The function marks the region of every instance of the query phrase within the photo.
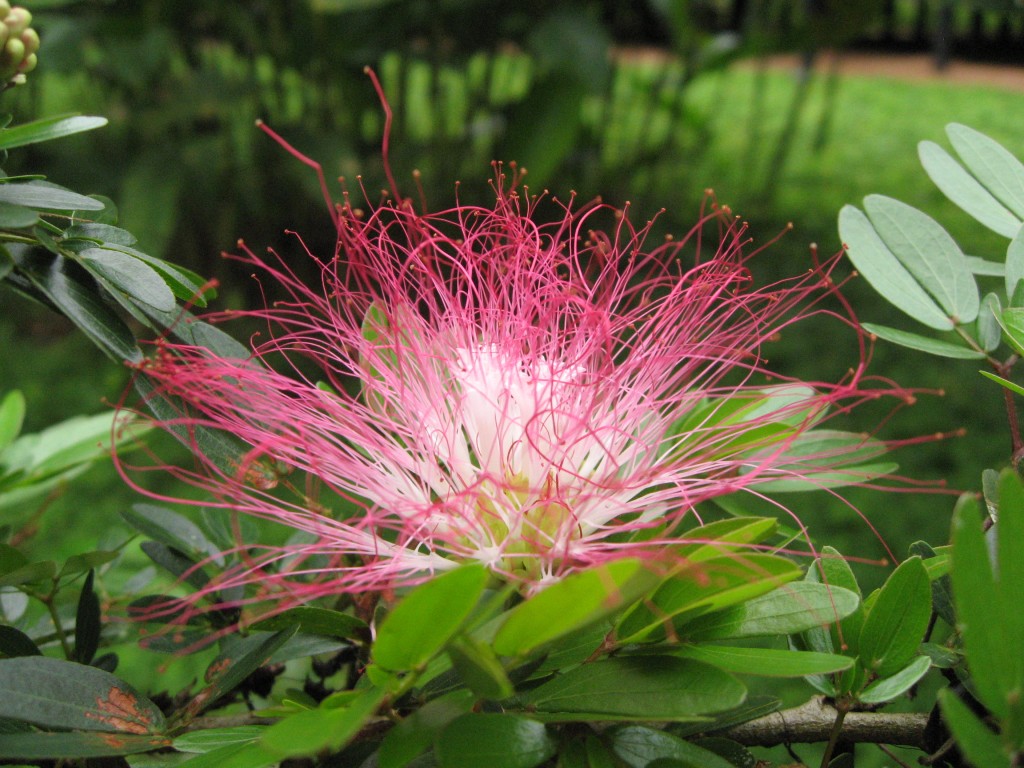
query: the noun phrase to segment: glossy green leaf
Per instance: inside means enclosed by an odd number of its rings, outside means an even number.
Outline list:
[[[738,707],[716,714],[708,720],[704,721],[697,720],[671,723],[664,730],[682,738],[688,738],[697,734],[723,730],[778,711],[782,704],[781,700],[775,697],[763,694],[755,695],[750,696]]]
[[[101,621],[99,599],[93,588],[95,571],[90,570],[85,579],[79,597],[76,614],[74,660],[82,664],[90,664],[99,646],[100,634],[102,628]]]
[[[335,708],[322,707],[305,711],[285,718],[266,729],[259,743],[266,750],[285,758],[311,756],[325,750],[338,750],[354,738],[365,724],[374,714],[386,695],[383,689],[370,688],[356,691],[346,706]]]
[[[615,630],[620,642],[633,642],[644,639],[659,639],[664,636],[666,622],[675,619],[675,624],[680,624],[704,614],[746,601],[769,592],[782,584],[798,579],[801,574],[799,567],[790,560],[772,555],[756,553],[721,556],[693,564],[667,580],[646,600],[634,606],[622,619]]]
[[[1006,237],[1012,237],[1021,225],[1021,221],[1003,205],[962,166],[939,145],[925,140],[918,145],[920,161],[931,179],[948,198],[976,220],[988,228]]]
[[[498,655],[521,656],[610,615],[638,599],[657,584],[658,578],[639,561],[625,559],[571,575],[549,586],[514,608],[495,636],[492,646]]]
[[[859,638],[864,619],[863,599],[859,584],[847,560],[833,547],[826,546],[821,549],[820,557],[814,566],[808,569],[808,580],[820,582],[832,586],[843,588],[855,594],[862,601],[855,610],[836,624],[832,624],[829,629],[832,648],[855,657],[859,651]]]
[[[773,677],[796,677],[837,672],[850,668],[855,660],[851,657],[833,654],[748,647],[734,647],[703,644],[699,645],[685,645],[673,651],[674,655],[701,661],[731,673]]]
[[[1006,697],[1010,689],[1010,683],[1005,674],[1007,639],[1004,633],[1004,615],[996,596],[996,585],[988,557],[988,551],[981,525],[981,512],[976,499],[965,496],[960,499],[954,512],[953,531],[953,568],[951,573],[957,616],[965,650],[977,696],[998,718],[1006,718],[1009,713]]]
[[[220,654],[209,667],[207,674],[208,685],[197,694],[184,709],[184,714],[188,719],[197,715],[224,695],[237,687],[258,668],[268,663],[276,651],[295,635],[295,627],[272,634],[250,637],[238,642],[233,652]]]
[[[144,541],[140,546],[143,552],[155,563],[177,578],[181,578],[195,589],[204,589],[210,581],[210,576],[204,568],[198,566],[195,559],[158,541]]]
[[[664,731],[638,725],[618,727],[612,734],[612,747],[617,756],[627,765],[633,768],[644,768],[659,760],[671,760],[667,765],[674,765],[680,768],[736,768],[724,758]]]
[[[913,318],[929,327],[940,330],[951,330],[954,326],[952,320],[927,293],[881,239],[867,216],[854,206],[846,205],[841,210],[839,216],[839,230],[840,236],[847,249],[847,254],[860,274],[889,302]]]
[[[32,209],[6,202],[0,202],[0,228],[5,229],[23,229],[35,226],[39,221],[39,214]]]
[[[22,270],[40,292],[73,322],[98,346],[107,354],[118,361],[138,362],[143,358],[134,336],[125,324],[94,290],[68,275],[65,265],[60,259],[44,269],[41,264],[23,265]]]
[[[125,683],[107,672],[77,663],[39,656],[28,656],[0,660],[0,716],[48,727],[135,734],[159,733],[163,729],[164,717],[156,706]]]
[[[503,667],[489,646],[470,637],[463,636],[457,639],[447,647],[447,652],[455,669],[468,688],[481,698],[495,700],[501,700],[512,696],[514,689]]]
[[[418,669],[444,648],[445,644],[458,632],[480,599],[488,578],[488,571],[483,566],[468,565],[443,574],[417,587],[400,601],[379,626],[373,650],[374,661],[383,668],[392,671],[406,671]]]
[[[775,518],[761,517],[736,517],[717,521],[688,530],[680,534],[680,539],[686,543],[673,547],[673,553],[679,558],[694,563],[746,548],[750,545],[759,543],[774,534],[778,528],[778,522]]]
[[[949,688],[938,691],[938,697],[944,719],[961,750],[974,765],[986,768],[1009,768],[1013,765],[1008,754],[1004,750],[1000,737],[975,715],[965,703]]]
[[[807,582],[798,582],[778,588],[767,594],[731,608],[701,617],[680,629],[680,634],[687,640],[705,640],[792,634],[839,620],[851,614],[860,603],[856,594],[842,588]]]
[[[121,512],[122,518],[134,528],[152,539],[193,557],[213,556],[217,564],[222,564],[224,559],[219,556],[219,550],[192,521],[180,514],[164,507],[143,503],[138,503]]]
[[[70,211],[95,211],[104,209],[103,203],[93,198],[85,196],[46,181],[28,181],[19,183],[0,183],[0,201],[35,209]]]
[[[955,150],[968,170],[984,187],[1019,219],[1024,219],[1024,165],[1009,151],[997,142],[984,134],[965,125],[953,123],[946,126],[946,132]]]
[[[931,665],[931,660],[926,654],[915,658],[902,669],[890,675],[877,680],[864,689],[857,697],[860,702],[867,704],[880,704],[891,700],[903,694],[916,684],[927,672]]]
[[[437,742],[435,752],[439,763],[447,768],[533,768],[540,765],[553,756],[557,749],[557,742],[544,724],[520,715],[488,713],[467,713],[454,720],[445,728]]]
[[[931,590],[927,572],[920,558],[912,557],[906,560],[890,575],[866,615],[859,639],[859,652],[862,663],[866,668],[882,677],[887,677],[901,670],[914,656],[927,628],[931,612]]]
[[[475,698],[470,691],[463,689],[429,701],[421,707],[415,710],[389,730],[382,741],[378,754],[378,768],[402,768],[433,745],[442,730],[455,719],[468,712],[475,702]]]
[[[898,329],[870,323],[865,323],[861,326],[869,333],[877,337],[904,347],[927,353],[935,356],[958,359],[985,359],[985,354],[964,345],[927,337]]]
[[[128,732],[113,734],[105,733],[73,731],[50,733],[39,732],[25,733],[0,733],[0,758],[24,760],[92,758],[134,754],[167,748],[171,742],[169,738],[159,735],[139,734]]]
[[[696,661],[668,656],[608,657],[571,669],[523,695],[524,700],[535,711],[564,714],[581,713],[585,719],[594,713],[615,717],[657,720],[682,720],[736,707],[742,702],[746,694],[745,687],[729,674],[713,666]]]
[[[961,324],[972,322],[976,317],[981,304],[976,282],[959,247],[946,230],[933,219],[917,209],[892,198],[879,195],[869,195],[864,200],[865,211],[882,241],[920,285],[938,302],[948,317]]]
[[[279,765],[281,761],[279,755],[269,751],[257,742],[250,742],[223,746],[209,752],[197,755],[182,762],[175,763],[175,768],[181,767],[194,768],[267,768]]]
[[[19,435],[23,424],[26,408],[24,395],[17,389],[6,394],[0,402],[0,467],[3,467],[3,452]]]
[[[3,129],[0,133],[0,149],[8,150],[14,148],[56,139],[105,126],[108,122],[106,118],[97,116],[63,115],[45,118]]]
[[[41,652],[33,640],[26,634],[13,626],[5,625],[0,625],[0,653],[5,657],[38,656]]]
[[[204,754],[226,746],[250,743],[258,739],[267,728],[263,726],[258,726],[249,725],[223,728],[212,728],[187,732],[175,738],[173,744],[174,748],[183,752]]]
[[[133,302],[145,304],[160,311],[169,312],[174,311],[176,304],[174,294],[159,274],[147,264],[120,251],[103,248],[90,248],[79,252],[78,257],[81,264],[104,281],[109,289],[121,291],[127,299]]]
[[[253,630],[276,631],[295,626],[303,633],[348,639],[369,639],[369,629],[365,622],[351,615],[328,609],[312,606],[300,606],[260,621],[252,626]]]

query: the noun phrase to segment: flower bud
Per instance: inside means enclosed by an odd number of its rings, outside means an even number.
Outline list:
[[[20,37],[21,41],[24,43],[26,52],[29,55],[33,55],[39,50],[40,44],[40,40],[38,34],[33,28],[29,28],[22,33]]]

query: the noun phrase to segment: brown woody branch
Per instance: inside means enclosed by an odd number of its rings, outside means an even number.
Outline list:
[[[838,714],[836,709],[818,696],[799,706],[770,714],[715,733],[748,746],[774,746],[783,744],[827,742]],[[846,714],[839,737],[840,742],[855,743],[876,743],[912,747],[924,750],[924,734],[928,716],[921,713],[886,713],[853,711]]]

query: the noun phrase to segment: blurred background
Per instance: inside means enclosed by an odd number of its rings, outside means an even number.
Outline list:
[[[220,308],[261,301],[255,282],[219,257],[242,236],[251,247],[298,251],[283,231],[298,230],[314,252],[331,251],[331,227],[314,175],[253,127],[259,117],[357,192],[359,175],[372,201],[385,182],[381,158],[382,110],[363,67],[377,70],[395,113],[390,159],[400,188],[436,209],[460,200],[490,204],[491,160],[517,161],[532,190],[631,203],[637,222],[659,213],[657,233],[688,231],[707,188],[750,222],[755,238],[768,240],[793,222],[794,228],[760,262],[767,278],[804,270],[811,242],[827,255],[840,249],[835,222],[839,208],[875,191],[901,199],[938,217],[968,253],[1001,261],[1007,244],[946,202],[918,165],[915,144],[926,138],[945,144],[943,125],[956,120],[986,132],[1021,157],[1024,150],[1024,7],[1015,0],[399,0],[262,0],[180,3],[152,0],[26,0],[43,40],[38,71],[3,101],[17,122],[68,112],[102,115],[111,121],[104,129],[12,153],[6,171],[39,173],[80,192],[105,194],[118,202],[122,225],[139,236],[143,249],[221,281]],[[1009,441],[1000,391],[962,363],[936,367],[934,359],[879,344],[872,368],[906,386],[945,390],[897,416],[884,436],[903,437],[967,428],[967,436],[905,450],[897,457],[906,475],[974,490],[982,468],[1007,464]],[[0,392],[20,387],[28,398],[28,431],[77,413],[99,411],[122,394],[127,376],[55,316],[7,292],[0,294]],[[854,495],[899,557],[915,538],[946,541],[951,495]],[[856,359],[851,335],[835,342],[809,329],[781,340],[773,361],[788,374],[818,378],[840,375]],[[108,467],[99,469],[53,508],[52,520],[81,519],[81,533],[105,529],[131,497]],[[837,500],[819,499],[805,513],[822,524],[828,542],[869,559],[886,554],[855,515]],[[890,324],[900,322],[861,280],[846,289],[861,319]],[[40,537],[40,547],[56,546],[60,539]]]

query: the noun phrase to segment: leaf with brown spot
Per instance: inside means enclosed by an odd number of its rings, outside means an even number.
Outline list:
[[[99,669],[72,662],[38,656],[0,659],[0,716],[45,727],[142,735],[161,733],[164,727],[164,717],[155,705],[117,677]]]
[[[171,746],[171,740],[161,736],[151,735],[119,734],[77,731],[51,733],[34,731],[22,733],[0,734],[0,758],[25,760],[116,756],[150,751]]]

